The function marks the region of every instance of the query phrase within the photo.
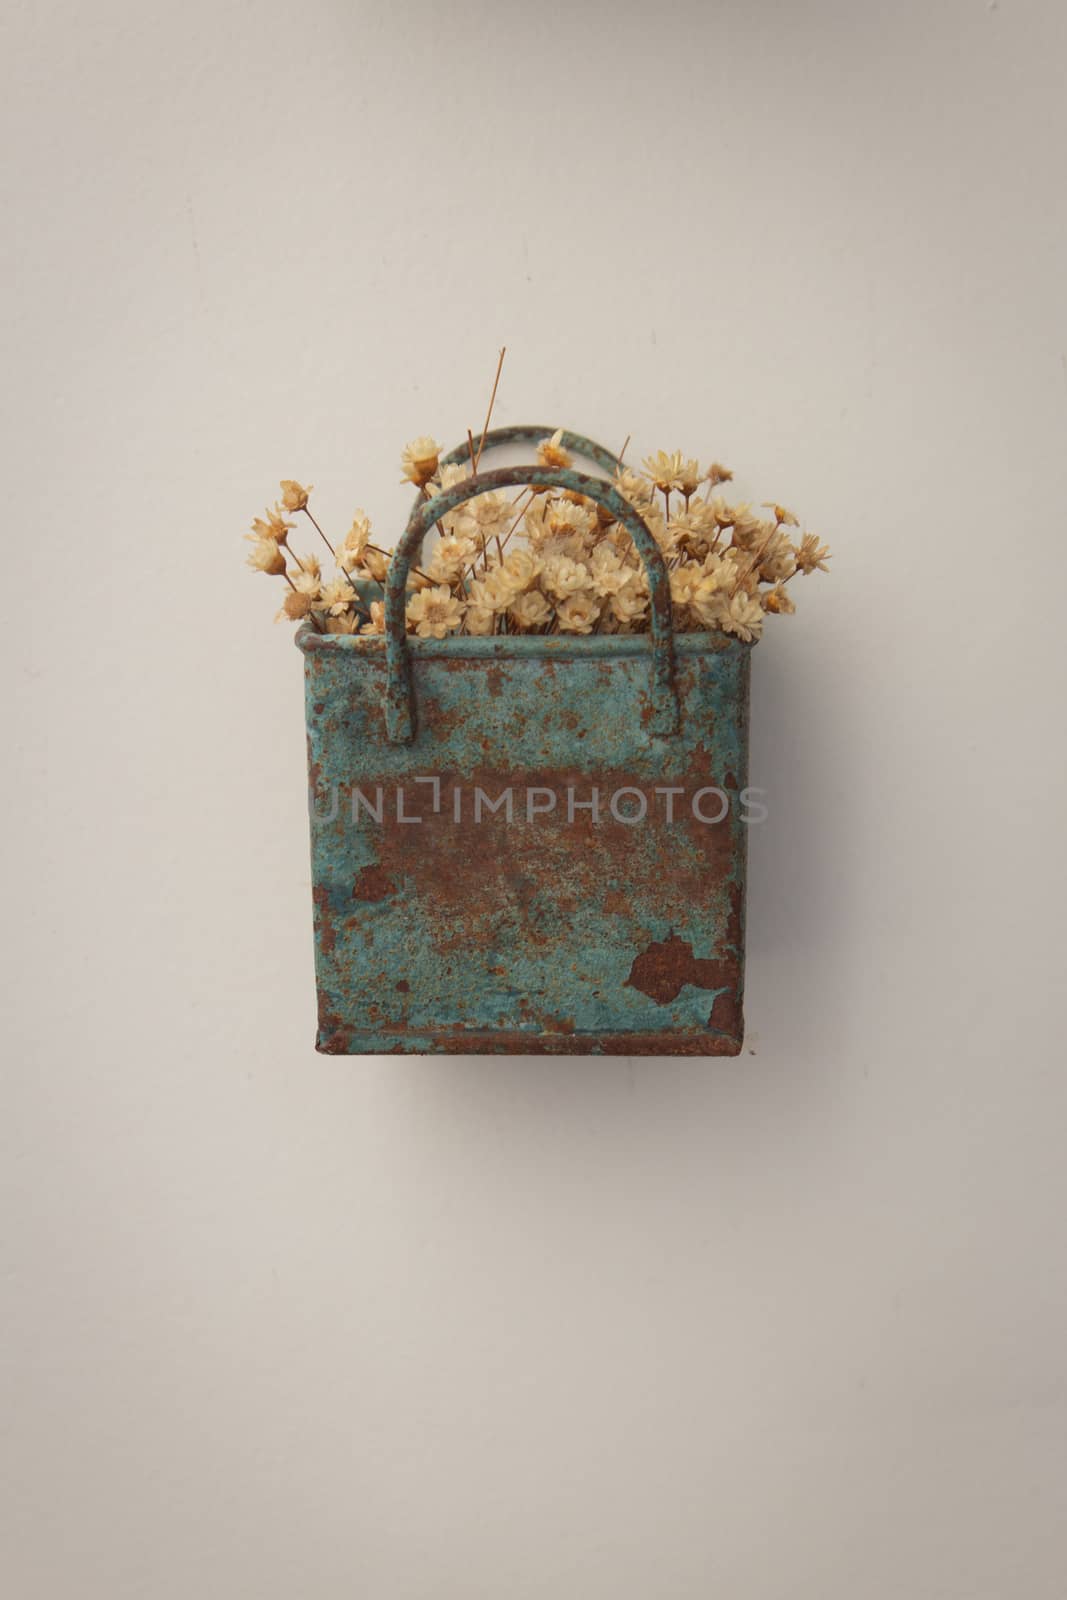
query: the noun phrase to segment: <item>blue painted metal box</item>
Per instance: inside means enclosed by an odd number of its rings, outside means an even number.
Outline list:
[[[742,794],[746,784],[750,646],[717,632],[672,635],[669,589],[661,555],[642,521],[604,482],[573,471],[521,468],[485,473],[416,510],[394,557],[387,586],[387,638],[324,635],[304,627],[297,636],[305,661],[320,1051],[331,1052],[737,1054],[742,1038],[745,841]],[[506,482],[570,486],[603,502],[632,531],[649,571],[653,632],[633,635],[406,638],[403,605],[408,567],[429,525],[463,499]]]

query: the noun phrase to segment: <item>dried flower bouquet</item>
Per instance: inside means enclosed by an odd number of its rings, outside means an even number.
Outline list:
[[[534,485],[514,494],[497,488],[472,497],[437,523],[438,539],[410,574],[406,613],[409,634],[438,639],[457,634],[624,634],[648,631],[650,592],[640,558],[629,534],[603,508],[582,494]],[[794,613],[794,576],[827,570],[828,550],[813,533],[799,531],[797,516],[775,501],[758,507],[730,502],[722,491],[734,474],[715,461],[706,469],[679,451],[660,451],[644,460],[642,471],[620,467],[613,485],[647,524],[669,572],[674,626],[677,631],[718,630],[751,642],[760,638],[766,614]],[[280,502],[252,523],[250,567],[283,579],[288,588],[277,618],[309,623],[323,633],[373,636],[384,633],[384,585],[391,553],[372,540],[370,519],[359,509],[341,543],[333,545],[309,508],[310,487],[283,479]],[[403,450],[401,472],[426,500],[478,474],[479,454],[469,433],[469,455],[460,463],[441,462],[441,447],[429,436],[416,437]],[[326,575],[316,554],[296,554],[290,543],[298,515],[305,517],[329,552],[333,570]],[[537,462],[549,470],[572,466],[561,429],[537,446]]]

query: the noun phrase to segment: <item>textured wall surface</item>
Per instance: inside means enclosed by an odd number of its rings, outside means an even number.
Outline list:
[[[1065,1277],[1063,563],[1067,470],[1067,13],[1053,0],[487,6],[19,0],[2,21],[5,790],[0,1257],[0,1588],[14,1600],[709,1600],[1059,1600],[1067,1567],[1067,1283]],[[391,540],[408,512],[396,462],[403,440],[427,430],[450,445],[479,427],[500,343],[509,345],[496,420],[563,423],[616,446],[681,448],[731,463],[744,493],[797,506],[838,555],[753,654],[751,781],[768,789],[769,821],[751,831],[746,1050],[732,1061],[324,1058],[315,1054],[301,659],[273,617],[277,591],[243,569],[240,535],[285,474],[312,480],[324,520],[341,531],[361,504]]]

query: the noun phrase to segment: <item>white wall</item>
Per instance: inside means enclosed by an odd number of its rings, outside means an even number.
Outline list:
[[[898,1600],[1054,1600],[1067,1570],[1067,1295],[1064,1270],[1063,735],[1067,371],[1066,12],[1056,1],[532,6],[22,1],[5,16],[4,409],[6,733],[3,1184],[3,1592],[14,1600],[503,1600]],[[722,456],[754,494],[794,502],[837,551],[833,577],[805,585],[800,615],[777,624],[754,658],[753,778],[771,790],[772,818],[752,839],[748,1051],[736,1061],[347,1060],[315,1057],[299,656],[272,618],[275,590],[243,569],[241,534],[283,474],[310,478],[335,528],[362,502],[392,536],[408,504],[395,463],[403,440],[426,429],[451,443],[480,421],[499,343],[510,346],[497,419],[560,421],[604,439]]]

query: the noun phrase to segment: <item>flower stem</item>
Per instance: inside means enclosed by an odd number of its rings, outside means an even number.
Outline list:
[[[303,506],[303,510],[316,529],[332,556],[336,559],[336,551],[325,534],[318,522],[307,506]]]
[[[473,457],[473,471],[476,475],[482,451],[489,428],[491,418],[502,368],[506,352],[506,347],[502,347],[500,351],[486,418],[479,443],[477,455]]]

